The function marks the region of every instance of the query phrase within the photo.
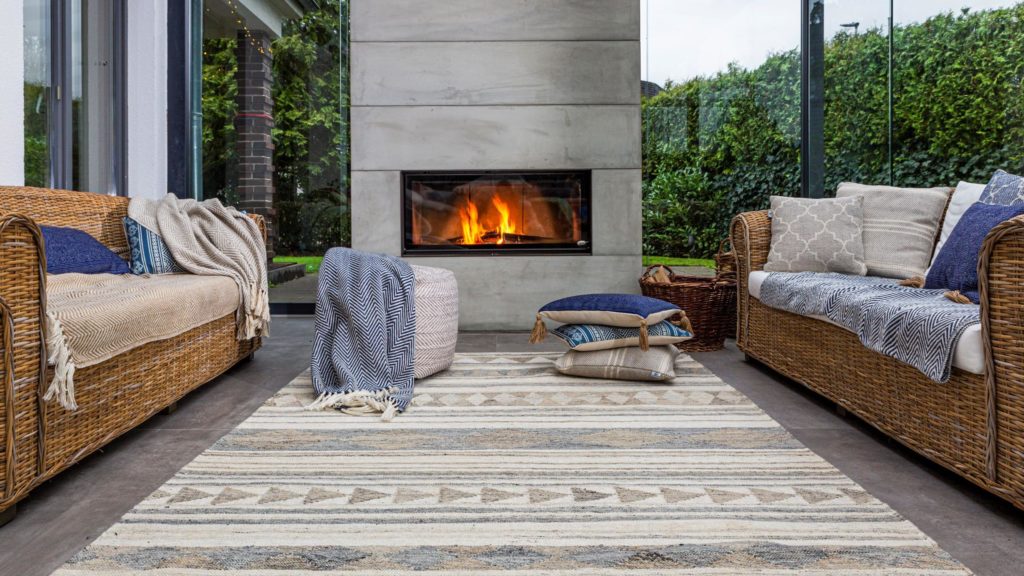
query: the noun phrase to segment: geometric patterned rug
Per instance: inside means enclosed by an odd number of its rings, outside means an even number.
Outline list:
[[[111,574],[199,575],[231,573],[281,575],[332,574],[381,576],[511,574],[529,575],[794,574],[970,574],[967,570],[910,523],[801,444],[748,399],[684,354],[678,358],[678,379],[665,385],[565,377],[552,368],[558,354],[459,354],[452,370],[418,383],[410,409],[392,421],[302,410],[314,398],[308,373],[297,378],[239,426],[198,457],[58,571],[59,576]]]

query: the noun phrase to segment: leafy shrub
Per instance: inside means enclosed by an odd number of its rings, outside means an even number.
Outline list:
[[[890,166],[888,128],[888,35],[885,29],[872,29],[858,34],[840,33],[827,43],[825,51],[825,194],[832,192],[841,181],[890,183],[905,186],[955,185],[959,179],[985,182],[997,168],[1024,172],[1024,89],[1024,3],[1011,8],[938,15],[922,23],[895,27],[893,155]],[[750,71],[733,65],[713,77],[697,77],[675,85],[643,103],[644,245],[648,253],[676,256],[707,257],[712,255],[733,214],[766,207],[770,195],[797,195],[800,190],[800,55],[798,49],[769,56],[763,65]]]

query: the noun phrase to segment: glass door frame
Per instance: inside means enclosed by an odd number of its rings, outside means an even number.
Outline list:
[[[49,188],[73,189],[74,133],[72,104],[73,100],[73,35],[72,0],[50,0],[50,80],[52,88],[49,92],[48,105],[50,111],[48,127],[48,142]],[[127,195],[127,178],[125,146],[127,129],[126,112],[126,0],[110,0],[113,4],[113,56],[112,60],[113,82],[113,134],[109,190],[87,190],[112,195]]]

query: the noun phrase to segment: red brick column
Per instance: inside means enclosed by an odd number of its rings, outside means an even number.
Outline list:
[[[277,236],[274,205],[273,162],[274,147],[271,132],[274,125],[273,111],[270,37],[264,32],[239,30],[236,49],[237,65],[236,80],[238,89],[236,98],[237,114],[234,122],[236,131],[236,148],[238,159],[238,183],[239,209],[262,215],[266,220],[268,232],[267,250],[269,259],[274,255],[273,246]]]

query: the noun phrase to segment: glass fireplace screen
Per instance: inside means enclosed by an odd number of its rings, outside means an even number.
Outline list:
[[[447,254],[564,253],[591,253],[590,198],[590,171],[559,171],[555,172],[479,172],[469,173],[403,172],[403,254]]]

